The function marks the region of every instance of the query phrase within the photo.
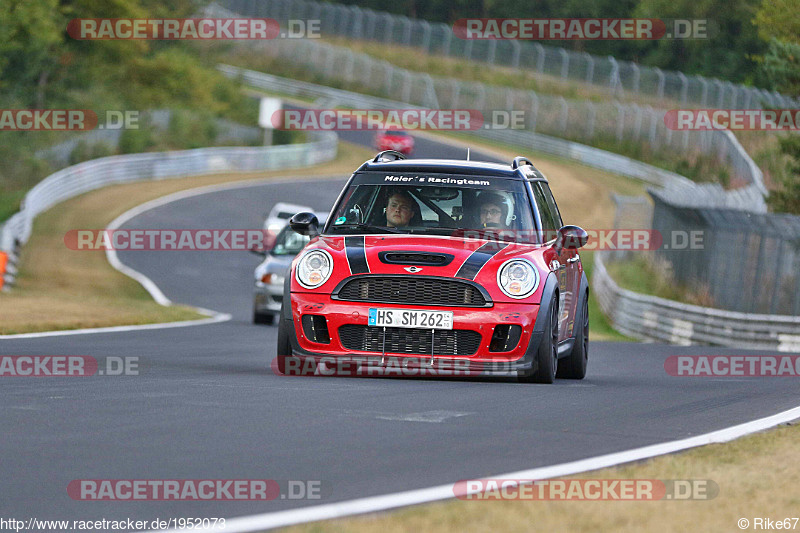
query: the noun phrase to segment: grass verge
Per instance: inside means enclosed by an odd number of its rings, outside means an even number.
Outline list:
[[[672,274],[671,265],[667,262],[640,253],[629,259],[618,261],[611,261],[606,264],[607,271],[613,280],[621,287],[638,293],[647,294],[666,299],[702,306],[713,307],[714,303],[707,291],[698,291],[685,286],[677,282]]]
[[[103,228],[120,214],[144,202],[182,190],[219,183],[284,176],[288,174],[313,176],[339,173],[347,174],[374,154],[371,150],[342,142],[339,146],[339,155],[334,162],[309,168],[244,174],[225,174],[158,181],[148,181],[112,186],[90,192],[57,205],[35,219],[32,237],[23,248],[17,285],[12,291],[0,293],[0,334],[154,323],[201,318],[194,310],[184,306],[163,307],[157,304],[138,283],[113,269],[108,263],[104,252],[81,252],[68,250],[62,241],[67,230],[78,228]]]
[[[800,480],[800,451],[796,444],[800,436],[800,426],[795,424],[748,436],[729,443],[710,445],[637,463],[571,476],[575,479],[676,479],[713,480],[719,487],[719,495],[710,500],[670,501],[465,501],[455,500],[418,506],[393,512],[309,524],[285,529],[290,532],[354,532],[380,531],[384,533],[420,531],[454,532],[469,531],[552,531],[585,532],[608,531],[637,533],[643,531],[740,531],[736,521],[746,517],[754,530],[756,516],[775,520],[798,516],[800,497],[794,488]]]

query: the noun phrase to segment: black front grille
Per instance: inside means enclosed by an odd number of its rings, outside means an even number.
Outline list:
[[[345,282],[339,290],[334,292],[334,297],[342,300],[439,306],[472,307],[486,307],[492,305],[484,296],[476,285],[456,280],[430,277],[397,275],[399,276],[360,276]]]
[[[346,350],[385,353],[398,353],[402,354],[466,356],[475,354],[480,346],[481,338],[480,333],[470,330],[435,330],[415,328],[385,328],[386,336],[384,345],[384,328],[350,324],[339,327],[339,339]],[[432,351],[431,338],[434,345]]]

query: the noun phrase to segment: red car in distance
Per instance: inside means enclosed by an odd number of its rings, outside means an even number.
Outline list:
[[[384,151],[391,150],[399,152],[407,156],[412,154],[414,147],[414,138],[405,131],[397,130],[387,130],[376,133],[375,143],[378,151]]]

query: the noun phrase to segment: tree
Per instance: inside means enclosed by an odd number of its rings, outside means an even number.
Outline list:
[[[773,212],[783,212],[787,213],[800,214],[800,135],[793,134],[782,138],[779,140],[782,153],[790,157],[790,161],[787,166],[787,173],[785,177],[779,179],[779,183],[781,187],[771,193],[767,200],[770,207]]]

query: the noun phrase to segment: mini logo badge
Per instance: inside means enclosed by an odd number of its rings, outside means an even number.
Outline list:
[[[403,269],[407,271],[410,273],[416,273],[422,270],[422,268],[414,266],[408,266],[410,267],[406,267]]]

